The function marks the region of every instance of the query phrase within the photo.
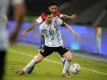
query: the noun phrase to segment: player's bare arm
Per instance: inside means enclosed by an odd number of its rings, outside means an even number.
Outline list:
[[[75,14],[74,14],[70,16],[63,14],[62,13],[62,18],[74,20],[77,19],[77,15]]]
[[[30,26],[22,32],[21,36],[26,36],[26,33],[34,29],[38,23],[37,22],[35,18],[34,20]]]
[[[71,32],[72,32],[75,37],[79,37],[79,34],[74,31],[68,24],[64,23],[62,24]]]

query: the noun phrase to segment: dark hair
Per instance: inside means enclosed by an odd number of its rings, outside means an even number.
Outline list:
[[[49,7],[53,5],[57,5],[57,3],[55,2],[51,2],[48,4],[48,8]]]
[[[46,16],[52,14],[52,12],[48,10],[46,10],[45,13]]]

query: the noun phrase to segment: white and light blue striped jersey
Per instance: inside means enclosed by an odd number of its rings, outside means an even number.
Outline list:
[[[6,49],[8,45],[8,40],[6,27],[6,23],[4,17],[4,16],[6,13],[8,6],[8,1],[10,0],[0,0],[0,50]]]
[[[45,40],[45,45],[49,47],[58,47],[63,45],[63,42],[60,30],[59,29],[60,25],[64,24],[63,23],[63,22],[60,18],[56,17],[54,17],[51,24],[49,25],[47,25],[44,21],[40,26],[40,31],[42,35],[43,33]]]
[[[0,50],[4,50],[7,49],[8,45],[8,39],[7,32],[6,23],[4,17],[7,13],[7,9],[9,4],[10,3],[14,5],[20,4],[24,2],[24,0],[0,0]]]

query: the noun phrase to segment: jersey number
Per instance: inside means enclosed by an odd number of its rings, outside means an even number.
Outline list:
[[[49,32],[50,35],[53,35],[54,33],[53,29],[52,31],[51,29]]]

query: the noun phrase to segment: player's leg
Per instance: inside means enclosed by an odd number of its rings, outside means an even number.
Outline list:
[[[72,60],[72,55],[70,51],[67,52],[63,55],[66,59],[66,61],[64,65],[63,72],[63,76],[67,77],[68,79],[70,76],[70,74],[68,70]]]
[[[64,73],[68,70],[68,66],[69,67],[72,60],[72,55],[70,51],[66,52],[63,56],[67,59],[66,60],[64,67],[63,72]]]
[[[67,60],[65,60],[67,59],[62,56],[64,55],[61,55],[61,61],[63,65],[64,66]],[[65,48],[67,49],[66,46]]]
[[[45,57],[39,53],[38,54],[38,55],[33,58],[23,70],[26,71],[28,71],[28,69],[41,61],[43,61],[41,60]]]
[[[69,63],[67,59],[62,56],[61,57],[61,61],[63,65],[63,72],[67,71],[65,72],[67,73],[65,74],[70,75],[69,70],[67,70],[67,68],[69,65]]]
[[[41,52],[37,54],[39,55],[37,55],[29,62],[27,66],[20,71],[17,71],[18,76],[19,75],[22,75],[26,73],[28,74],[29,69],[33,66],[38,63],[45,57],[49,55],[54,51],[50,50],[52,49],[46,46],[44,46],[44,48],[39,51]]]
[[[71,53],[66,47],[62,46],[58,49],[58,51],[60,54],[61,56],[62,54],[65,59],[65,61],[63,71],[63,75],[67,77],[71,76],[70,75],[68,72],[68,69],[71,63],[72,58],[72,54]]]
[[[61,54],[61,61],[64,66],[66,60]]]
[[[42,57],[40,56],[45,57],[51,54],[53,51],[50,47],[45,46],[42,46],[41,50],[40,48],[40,55],[39,59],[42,60],[40,58]],[[36,58],[33,58],[31,61],[23,70],[26,70],[28,74],[31,74],[33,70],[35,65],[37,62],[35,62],[36,60]]]
[[[26,73],[28,73],[29,68],[30,68],[36,64],[43,60],[44,56],[42,56],[39,52],[27,65],[26,67],[21,70],[16,72],[17,75],[22,75]]]
[[[42,50],[43,46],[44,48],[45,39],[44,41],[44,37],[41,33],[41,40],[39,49]],[[35,66],[36,65],[32,65],[28,70],[27,73],[30,74],[32,73]]]

